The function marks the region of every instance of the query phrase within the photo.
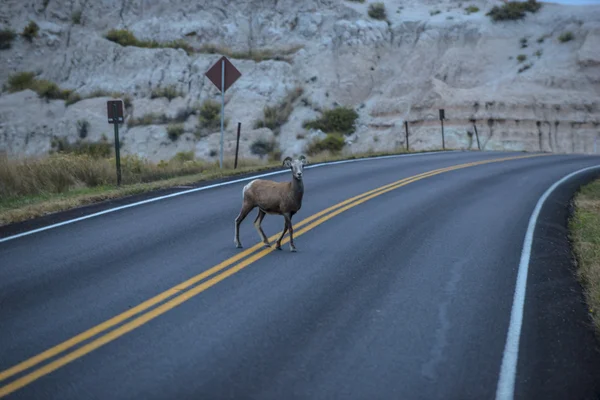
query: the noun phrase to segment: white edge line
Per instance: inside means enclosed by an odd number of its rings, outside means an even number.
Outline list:
[[[250,180],[290,172],[286,169],[284,170],[261,174],[239,179],[182,191],[137,202],[113,208],[81,217],[50,225],[4,238],[0,239],[0,243],[6,242],[12,240],[62,226],[103,215],[129,208],[187,194],[233,184]],[[402,157],[416,156],[436,154],[444,154],[458,152],[458,150],[441,151],[381,156],[369,157],[357,159],[344,160],[332,162],[327,162],[314,165],[307,165],[306,169],[346,163],[367,161],[377,159],[397,158]]]
[[[519,346],[523,317],[527,278],[533,241],[533,236],[539,215],[545,202],[555,189],[568,180],[577,175],[595,169],[600,169],[600,165],[597,165],[576,171],[565,176],[550,187],[539,199],[530,218],[523,245],[515,289],[507,338],[503,355],[499,378],[496,393],[496,400],[512,400],[514,396],[514,391],[516,378],[518,359]]]

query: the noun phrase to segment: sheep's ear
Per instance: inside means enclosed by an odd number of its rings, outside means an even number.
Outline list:
[[[287,168],[291,168],[292,158],[288,156],[288,157],[285,158],[283,162],[283,166]]]
[[[304,165],[308,164],[308,161],[304,155],[301,155],[299,158],[299,159],[302,163]]]

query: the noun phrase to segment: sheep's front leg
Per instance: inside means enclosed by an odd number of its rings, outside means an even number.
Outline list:
[[[235,222],[235,227],[234,242],[237,248],[242,248],[242,245],[239,239],[239,227],[241,223],[245,218],[248,214],[248,213],[255,207],[248,204],[244,203],[240,212],[238,216],[236,217]]]
[[[288,225],[286,220],[284,223],[284,228],[282,233],[277,241],[276,245],[276,249],[278,250],[282,250],[281,247],[281,241],[285,235],[288,229]]]
[[[266,247],[271,247],[271,246],[261,226],[262,221],[265,216],[265,212],[262,210],[260,208],[257,216],[254,222],[254,224]]]
[[[286,223],[287,224],[290,236],[290,251],[292,252],[296,252],[297,250],[294,244],[293,237],[293,230],[291,218],[291,214],[287,212],[284,216]]]

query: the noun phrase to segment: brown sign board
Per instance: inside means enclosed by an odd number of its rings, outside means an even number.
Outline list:
[[[120,123],[124,122],[123,105],[123,100],[108,100],[107,103],[108,124],[114,124],[115,122]]]
[[[225,56],[222,56],[205,74],[216,87],[221,91],[226,91],[241,75],[241,74]],[[221,85],[222,76],[221,75],[221,71],[222,61],[226,61],[225,62],[224,90],[222,90]]]

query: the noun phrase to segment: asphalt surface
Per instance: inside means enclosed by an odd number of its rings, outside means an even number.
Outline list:
[[[298,252],[291,253],[287,244],[156,318],[12,392],[7,399],[183,399],[194,398],[221,399],[494,399],[509,321],[518,266],[528,220],[540,196],[565,174],[600,163],[599,157],[554,155],[474,166],[418,180],[349,209],[294,239]],[[233,244],[234,220],[241,206],[242,182],[138,206],[0,243],[0,374],[7,369],[117,315],[241,252]],[[597,174],[585,174],[559,189],[543,209],[535,238],[526,299],[516,384],[515,399],[600,399],[600,355],[573,272],[565,229],[569,200],[579,185]],[[525,154],[459,152],[373,160],[304,170],[305,193],[303,206],[294,223],[348,198],[419,173],[463,163]],[[241,225],[240,238],[246,250],[260,241],[252,224],[256,209]],[[0,389],[91,341],[101,335],[0,382]],[[267,215],[262,226],[269,237],[283,229],[283,217]],[[288,173],[269,178],[279,181],[292,179]],[[0,229],[0,238],[7,235],[11,227]]]

